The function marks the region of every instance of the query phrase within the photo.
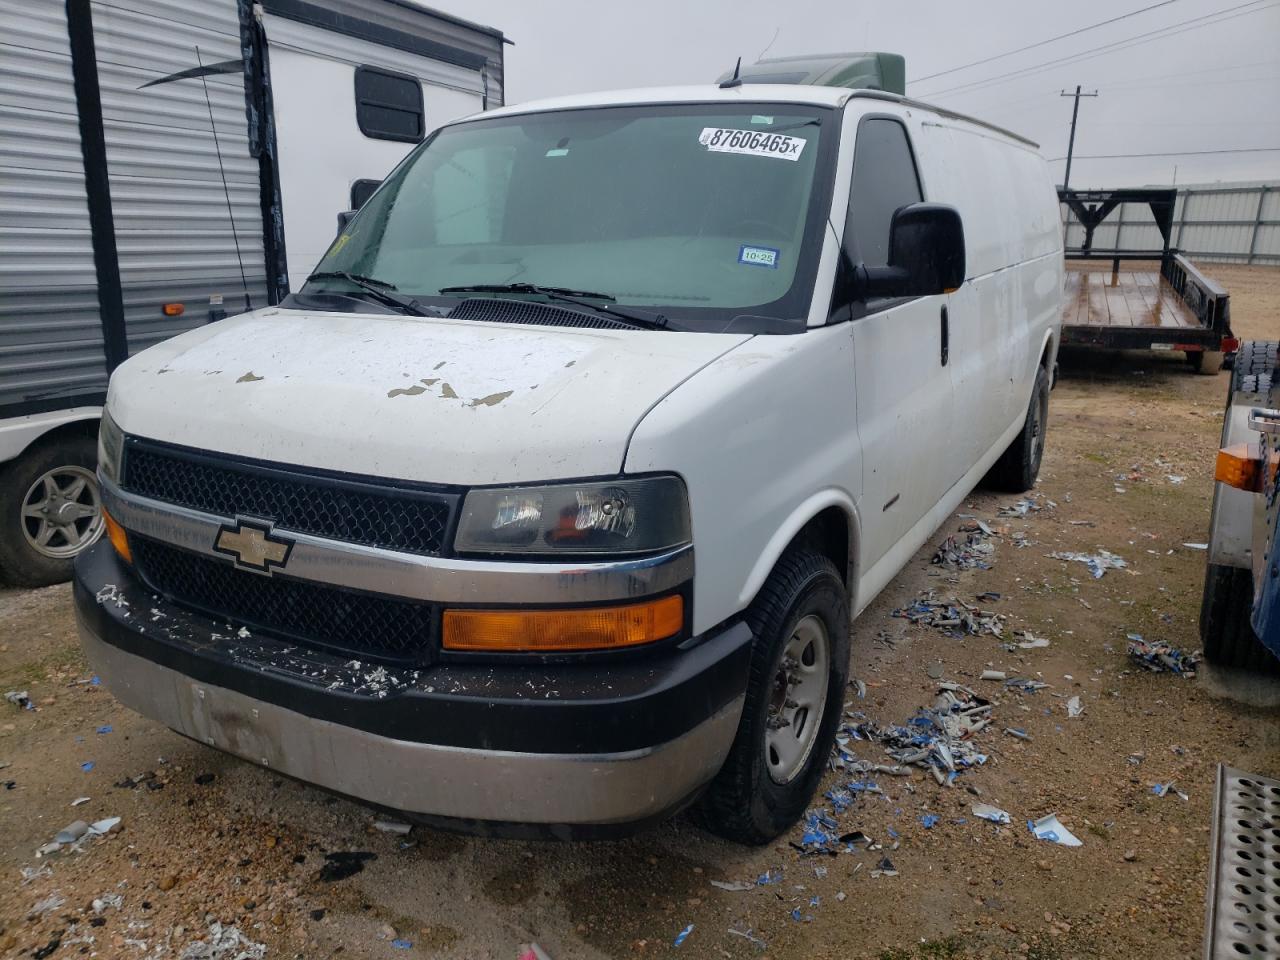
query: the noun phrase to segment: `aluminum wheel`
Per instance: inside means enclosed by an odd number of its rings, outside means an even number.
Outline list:
[[[806,766],[817,739],[827,696],[830,661],[830,639],[824,622],[818,615],[810,614],[797,622],[782,654],[769,706],[764,750],[767,767],[775,783],[785,784],[796,778]]]
[[[31,547],[43,556],[55,559],[68,559],[98,540],[104,529],[97,481],[93,472],[83,467],[68,465],[51,469],[36,479],[24,497],[21,514],[22,531]]]

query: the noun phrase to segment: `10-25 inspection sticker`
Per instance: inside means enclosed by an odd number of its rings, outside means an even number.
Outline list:
[[[702,129],[698,142],[710,151],[771,157],[793,161],[798,161],[807,142],[805,139],[767,132],[729,128],[709,128]]]

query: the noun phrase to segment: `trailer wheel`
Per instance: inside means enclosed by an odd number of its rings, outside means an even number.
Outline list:
[[[1034,486],[1041,464],[1048,417],[1049,394],[1048,377],[1042,366],[1037,373],[1023,428],[992,467],[984,480],[985,485],[1006,492],[1025,492]]]
[[[850,657],[850,611],[845,586],[831,561],[810,550],[790,550],[781,558],[746,615],[754,637],[746,695],[737,735],[723,766],[691,813],[696,821],[711,832],[742,844],[766,844],[791,827],[806,811],[825,769],[843,707]]]
[[[12,462],[0,466],[0,570],[15,586],[40,587],[70,579],[74,556],[98,540],[104,528],[96,473],[96,443],[91,436],[64,436],[36,445]]]
[[[1224,353],[1220,351],[1213,351],[1205,350],[1193,355],[1191,362],[1194,370],[1200,374],[1208,376],[1215,376],[1222,370],[1224,361]]]
[[[1280,675],[1280,661],[1265,648],[1252,629],[1251,618],[1254,594],[1251,570],[1211,563],[1207,565],[1200,618],[1200,634],[1204,657],[1209,663],[1267,674]]]

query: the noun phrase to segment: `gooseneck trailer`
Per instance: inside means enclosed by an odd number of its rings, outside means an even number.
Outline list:
[[[1059,201],[1069,209],[1082,235],[1081,243],[1064,247],[1067,263],[1062,344],[1108,349],[1125,349],[1185,352],[1189,363],[1202,373],[1213,374],[1220,370],[1225,356],[1234,353],[1239,345],[1230,328],[1229,295],[1223,287],[1205,275],[1187,256],[1170,246],[1176,189],[1059,190]],[[1146,208],[1151,218],[1128,223],[1130,234],[1142,240],[1158,240],[1159,245],[1121,246],[1123,223],[1112,217],[1131,207]],[[1115,231],[1113,247],[1095,247],[1095,234],[1104,224]]]

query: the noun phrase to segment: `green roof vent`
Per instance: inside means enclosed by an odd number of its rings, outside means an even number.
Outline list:
[[[899,54],[868,52],[789,57],[762,60],[748,67],[742,68],[739,75],[743,83],[805,84],[856,89],[876,89],[905,96],[905,58]],[[733,72],[726,72],[717,82],[731,80]]]

